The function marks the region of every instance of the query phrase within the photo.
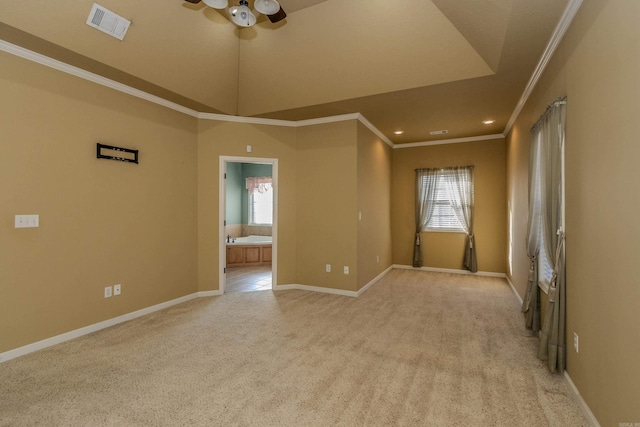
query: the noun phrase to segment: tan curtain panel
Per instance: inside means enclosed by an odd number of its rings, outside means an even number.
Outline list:
[[[438,179],[438,169],[416,169],[415,188],[415,231],[413,261],[413,267],[419,268],[423,266],[423,255],[421,243],[421,233],[426,227],[434,211],[435,205],[429,201],[434,200]]]
[[[433,216],[436,207],[437,191],[439,187],[446,189],[447,199],[438,200],[441,204],[443,200],[453,212],[462,229],[467,235],[463,260],[464,268],[472,272],[478,272],[475,241],[473,230],[474,206],[474,170],[473,166],[421,169],[416,169],[415,194],[415,230],[413,267],[423,267],[423,258],[421,233],[426,230]]]
[[[526,316],[526,326],[536,332],[541,329],[538,357],[543,360],[547,360],[549,369],[553,372],[564,372],[566,361],[566,347],[565,343],[566,329],[565,252],[564,246],[565,236],[562,207],[563,193],[562,171],[563,165],[562,155],[564,143],[566,98],[561,98],[554,101],[532,129],[532,136],[530,165],[529,216],[527,249],[531,262],[528,285],[522,309]],[[537,263],[542,248],[548,256],[548,261],[553,270],[549,286],[547,310],[544,321],[540,325],[540,311]]]

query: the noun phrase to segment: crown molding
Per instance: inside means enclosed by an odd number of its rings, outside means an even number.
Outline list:
[[[354,113],[303,120],[295,121],[249,117],[199,112],[159,97],[85,70],[65,63],[16,45],[0,40],[0,50],[22,58],[95,83],[150,102],[199,119],[285,127],[301,127],[352,120],[357,120],[365,126],[389,146],[394,149],[465,142],[481,141],[491,139],[504,138],[503,134],[421,142],[402,144],[395,144],[360,113]],[[580,2],[583,0],[572,0]]]
[[[199,113],[198,118],[206,120],[213,120],[251,124],[291,127],[300,127],[344,121],[359,119],[360,114],[356,113],[310,119],[295,121],[275,119],[239,116],[207,113]]]
[[[393,142],[388,139],[385,135],[370,122],[360,113],[352,113],[348,114],[319,118],[297,121],[295,126],[306,126],[352,120],[357,120],[361,123],[388,145],[393,148],[394,146]]]
[[[0,50],[31,61],[98,84],[148,101],[193,117],[198,117],[198,112],[165,99],[134,88],[74,66],[65,63],[2,40],[0,40]]]
[[[426,141],[422,142],[399,144],[394,144],[393,147],[395,149],[400,149],[417,147],[437,145],[451,144],[469,142],[474,142],[490,140],[501,139],[505,138],[505,134],[492,134],[490,135],[486,135],[470,137],[456,138],[441,140]]]
[[[382,140],[391,147],[395,145],[379,130],[360,113],[354,113],[295,121],[281,120],[277,119],[259,118],[238,116],[207,113],[199,113],[198,118],[206,120],[214,120],[250,124],[291,127],[301,127],[340,122],[343,121],[358,120]]]
[[[583,0],[570,0],[543,53],[508,122],[503,132],[506,136],[510,131],[532,92],[542,75],[548,64],[582,4]]]
[[[378,129],[362,115],[358,113],[358,120],[370,130],[383,141],[389,146],[392,148],[396,148],[396,144],[395,144],[390,140]]]
[[[293,121],[262,118],[247,117],[221,114],[205,113],[199,113],[197,117],[204,120],[210,120],[251,124],[265,125],[287,127],[297,127],[297,122]]]
[[[342,115],[330,116],[318,118],[295,121],[297,127],[311,126],[314,125],[332,123],[344,121],[355,120],[359,120],[360,114],[358,113],[351,113]]]

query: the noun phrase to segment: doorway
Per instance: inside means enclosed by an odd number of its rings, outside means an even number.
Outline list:
[[[277,256],[278,159],[246,157],[236,157],[220,156],[219,237],[219,267],[220,275],[219,280],[221,293],[249,292],[276,288]]]

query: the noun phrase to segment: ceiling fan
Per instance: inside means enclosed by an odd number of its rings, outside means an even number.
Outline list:
[[[228,6],[229,0],[202,0],[208,6],[217,9],[224,9],[228,7],[228,12],[233,23],[241,27],[250,27],[254,25],[257,20],[255,15],[249,7],[247,0],[239,0],[239,5]],[[277,0],[255,0],[254,7],[256,11],[267,16],[273,24],[282,20],[287,16]],[[201,0],[185,0],[185,1],[195,4],[200,3]]]

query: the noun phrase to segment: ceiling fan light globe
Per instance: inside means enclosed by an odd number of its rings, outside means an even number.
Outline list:
[[[280,10],[280,5],[277,0],[255,0],[254,5],[255,9],[260,13],[266,15],[272,15],[276,13]]]
[[[256,24],[256,17],[247,6],[241,4],[241,5],[230,10],[231,19],[236,26],[245,27],[250,27]]]
[[[223,9],[227,7],[228,5],[228,0],[203,0],[206,5],[213,8],[218,9]]]

